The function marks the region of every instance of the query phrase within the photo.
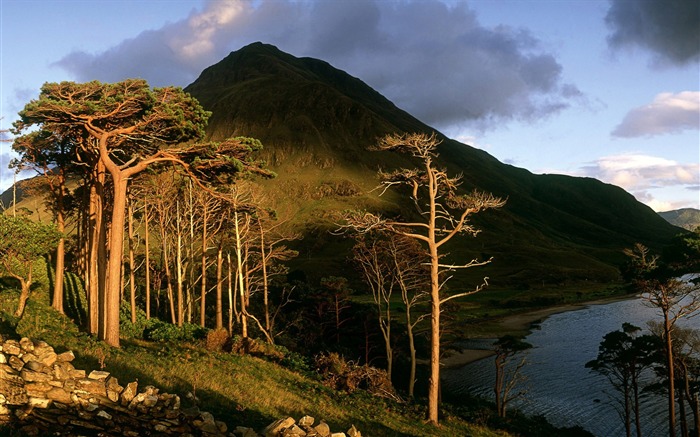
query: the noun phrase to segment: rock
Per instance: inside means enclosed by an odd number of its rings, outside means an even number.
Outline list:
[[[312,427],[315,420],[313,417],[306,415],[307,416],[303,416],[298,422],[298,425],[301,426]]]
[[[356,429],[354,425],[351,425],[351,427],[346,433],[348,437],[362,437],[361,433]]]
[[[95,370],[91,372],[90,373],[87,378],[93,380],[105,381],[110,375],[110,372],[100,371]]]
[[[318,425],[313,428],[316,433],[321,437],[328,437],[331,435],[330,428],[325,422],[321,421]]]
[[[285,429],[295,424],[295,420],[291,417],[284,419],[280,419],[270,424],[260,432],[265,437],[276,437]]]
[[[304,437],[307,435],[306,431],[305,431],[295,424],[288,428],[283,431],[282,436],[285,437]]]
[[[73,351],[67,351],[57,355],[57,362],[63,362],[61,363],[69,362],[73,361],[75,358]]]
[[[120,401],[121,405],[127,405],[133,400],[137,393],[138,387],[138,382],[132,382],[128,383],[121,393],[120,396]]]

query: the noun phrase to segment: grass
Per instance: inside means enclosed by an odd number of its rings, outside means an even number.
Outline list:
[[[16,326],[16,335],[47,341],[58,351],[73,350],[76,356],[75,366],[88,371],[103,368],[119,379],[122,384],[137,380],[140,386],[153,385],[165,392],[178,394],[183,401],[183,408],[195,404],[224,422],[232,429],[239,425],[259,429],[279,418],[291,416],[297,419],[306,414],[327,421],[333,430],[345,431],[353,424],[365,435],[374,437],[391,436],[506,436],[510,434],[469,423],[452,414],[444,416],[439,428],[423,423],[424,408],[416,404],[401,404],[370,396],[363,392],[347,393],[335,391],[323,385],[314,374],[304,375],[263,359],[237,354],[208,351],[198,344],[180,344],[151,342],[140,340],[123,340],[121,349],[110,348],[84,333],[69,319],[47,306],[46,299],[37,298],[29,302],[25,316]],[[5,320],[12,321],[10,314],[16,304],[16,293],[4,289],[0,297],[0,309]],[[8,323],[3,323],[0,328],[8,332]],[[188,392],[196,396],[196,401],[187,398]]]

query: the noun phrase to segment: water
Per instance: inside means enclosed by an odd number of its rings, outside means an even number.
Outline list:
[[[583,309],[552,315],[545,320],[525,339],[535,347],[527,352],[528,365],[522,370],[528,381],[524,382],[527,393],[524,398],[513,401],[508,408],[517,408],[530,415],[542,415],[557,426],[580,426],[597,436],[625,436],[623,422],[616,410],[616,402],[610,399],[617,394],[606,378],[585,368],[585,363],[596,358],[600,341],[606,333],[621,329],[622,323],[628,322],[645,329],[648,320],[660,320],[660,316],[655,309],[648,307],[639,298],[592,306]],[[493,398],[494,367],[493,358],[487,358],[458,369],[445,369],[442,373],[444,380],[443,385],[451,394],[470,393]],[[643,401],[642,430],[644,435],[663,435],[667,433],[667,420],[666,399],[660,396],[649,396]],[[693,326],[700,323],[697,319],[692,319]]]

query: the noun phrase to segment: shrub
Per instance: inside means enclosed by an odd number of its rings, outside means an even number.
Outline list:
[[[401,400],[395,391],[385,371],[366,365],[361,366],[346,360],[341,356],[334,352],[327,354],[321,354],[317,356],[315,361],[317,370],[324,380],[327,385],[336,390],[341,390],[351,393],[359,389],[362,389],[373,395],[387,398],[399,401]]]
[[[209,331],[206,336],[206,348],[208,351],[212,351],[216,352],[224,350],[225,346],[230,343],[230,337],[227,330],[223,329],[215,329]]]
[[[147,324],[143,332],[143,338],[147,340],[166,342],[177,342],[202,340],[206,338],[207,333],[207,329],[195,324],[185,323],[181,326],[179,326],[156,319],[150,319]]]

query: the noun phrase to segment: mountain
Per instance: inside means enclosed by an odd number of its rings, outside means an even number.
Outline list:
[[[308,275],[325,275],[347,271],[346,252],[338,248],[348,244],[329,234],[338,211],[350,208],[381,210],[386,214],[409,213],[413,208],[395,192],[379,196],[375,191],[377,169],[415,165],[408,157],[388,152],[368,152],[366,148],[388,132],[429,132],[433,129],[401,109],[360,80],[319,59],[294,57],[273,46],[257,42],[231,53],[220,62],[204,70],[196,81],[185,88],[212,113],[207,135],[214,141],[238,134],[258,138],[265,144],[265,158],[280,177],[264,183],[277,210],[294,217],[292,223],[307,234],[297,267]],[[621,250],[637,242],[660,250],[679,230],[620,188],[594,179],[555,175],[535,175],[526,170],[502,163],[485,152],[440,135],[444,142],[439,149],[441,162],[451,174],[464,173],[464,189],[476,187],[508,199],[505,208],[478,215],[474,221],[483,231],[478,238],[464,238],[448,248],[453,259],[494,256],[494,263],[474,275],[489,275],[493,285],[509,287],[531,284],[560,284],[573,281],[609,281],[618,278],[617,266],[625,260]]]
[[[663,212],[658,212],[659,215],[673,225],[692,231],[700,227],[700,210],[692,208],[684,208],[681,209]]]

